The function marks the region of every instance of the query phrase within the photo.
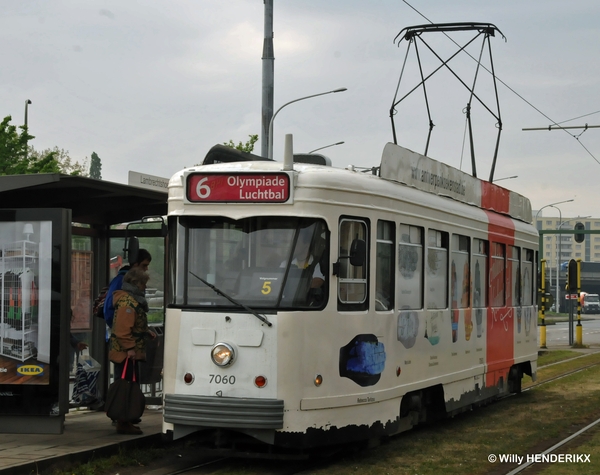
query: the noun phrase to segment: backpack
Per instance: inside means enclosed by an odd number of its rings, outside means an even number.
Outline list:
[[[108,286],[104,286],[101,290],[99,294],[94,301],[92,311],[93,316],[99,318],[104,319],[104,305],[108,290]]]

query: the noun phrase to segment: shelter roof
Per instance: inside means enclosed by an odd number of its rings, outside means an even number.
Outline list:
[[[138,220],[146,216],[167,215],[167,193],[159,191],[85,177],[56,174],[31,174],[29,175],[18,175],[0,176],[0,207],[5,209],[14,208],[66,208],[72,210],[72,221],[84,224],[103,224],[110,225]]]

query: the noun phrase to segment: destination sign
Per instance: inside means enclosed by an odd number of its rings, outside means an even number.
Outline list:
[[[285,173],[192,173],[187,176],[186,183],[186,196],[189,202],[232,202],[263,203],[285,203],[290,197],[290,176]]]

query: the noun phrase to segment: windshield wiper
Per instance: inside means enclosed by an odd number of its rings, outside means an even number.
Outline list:
[[[253,315],[271,328],[272,324],[266,318],[242,303],[237,301],[222,291],[212,284],[211,284],[191,271],[187,271],[192,275],[214,291],[228,300],[232,303],[242,308]]]

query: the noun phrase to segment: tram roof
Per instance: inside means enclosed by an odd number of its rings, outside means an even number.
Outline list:
[[[532,214],[530,200],[519,194],[490,182],[477,178],[451,166],[392,143],[387,143],[384,148],[379,169],[379,178],[403,184],[428,193],[448,198],[483,209],[506,215],[526,223],[532,223]],[[210,170],[218,169],[231,171],[272,170],[280,168],[282,163],[220,145],[216,145],[210,150],[201,166],[181,171],[172,178],[170,186],[179,188],[181,184],[181,176],[187,172]],[[316,168],[322,173],[327,169],[326,175],[336,170],[330,167],[313,166],[321,162],[294,157],[294,167],[306,171]]]
[[[115,224],[138,220],[145,216],[167,215],[167,193],[154,190],[85,177],[56,174],[30,174],[28,175],[18,175],[0,176],[0,202],[2,208],[66,208],[72,210],[72,221],[84,224]]]

